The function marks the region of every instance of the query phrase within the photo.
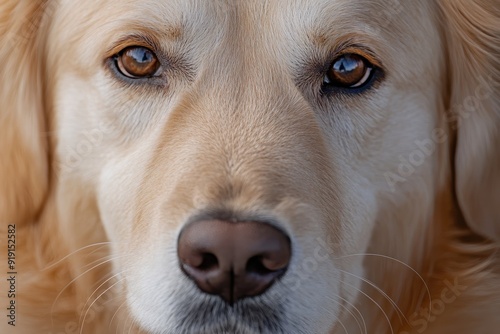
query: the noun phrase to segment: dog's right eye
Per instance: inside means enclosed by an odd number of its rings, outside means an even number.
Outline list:
[[[363,86],[369,82],[372,76],[374,66],[367,60],[363,57],[356,54],[346,54],[336,59],[331,66],[329,70],[325,75],[324,84],[330,86],[348,88],[358,88]]]
[[[116,55],[115,58],[116,65],[121,74],[132,79],[147,78],[158,76],[161,68],[160,62],[155,54],[147,48],[138,46],[133,46],[126,48]]]

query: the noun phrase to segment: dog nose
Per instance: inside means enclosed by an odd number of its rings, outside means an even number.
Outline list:
[[[281,231],[267,223],[255,222],[231,222],[219,220],[210,220],[189,224],[180,234],[178,244],[178,255],[182,269],[197,285],[201,290],[209,294],[218,295],[231,305],[242,298],[256,296],[263,293],[287,270],[291,257],[290,239]]]

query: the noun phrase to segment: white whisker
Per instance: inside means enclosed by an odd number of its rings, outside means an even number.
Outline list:
[[[394,333],[390,320],[388,316],[381,306],[372,298],[366,293],[360,289],[355,286],[350,284],[351,283],[343,282],[342,283],[353,288],[358,291],[367,298],[371,301],[377,306],[384,316],[391,330],[391,334],[395,334]]]
[[[111,329],[112,324],[115,318],[119,312],[122,308],[123,307],[127,304],[127,301],[125,299],[116,310],[113,315],[111,319],[109,324],[108,329]],[[117,334],[118,330],[118,325],[116,331]]]
[[[110,262],[117,258],[123,257],[121,256],[115,256],[103,261],[87,270],[71,280],[68,284],[66,284],[58,294],[55,299],[52,305],[51,310],[51,316],[54,312],[54,308],[58,300],[66,289],[80,278],[91,271],[102,265]]]
[[[369,280],[362,277],[349,272],[341,269],[337,269],[340,271],[344,273],[352,276],[359,279],[368,284],[374,288],[386,298],[397,311],[398,312],[396,312],[401,322],[402,322],[401,316],[403,317],[407,324],[408,322],[409,324],[408,320],[404,314],[395,301],[388,296],[381,288],[377,287],[374,283]]]
[[[83,320],[81,324],[81,327],[80,334],[83,334],[84,324],[85,326],[85,320],[88,314],[88,313],[94,304],[106,293],[118,284],[124,280],[124,277],[113,284],[100,294],[92,303],[87,309],[83,318]]]
[[[337,296],[331,297],[330,298],[334,300],[336,302],[342,307],[353,317],[356,322],[361,333],[368,334],[367,330],[366,323],[362,314],[359,310],[359,309],[355,307],[355,305],[351,303],[346,299],[338,295]],[[356,311],[359,315],[363,324],[363,326],[361,326],[361,324],[357,316],[352,312],[350,308],[343,305],[339,301],[334,299],[334,297],[341,299],[341,300],[347,304]]]
[[[85,303],[84,302],[83,309],[85,309],[87,305],[87,304],[96,292],[98,292],[100,288],[110,281],[121,275],[123,273],[118,273],[114,275],[113,275],[107,279],[96,288],[88,298]],[[79,322],[81,322],[82,318],[82,316],[80,316]]]
[[[337,257],[337,259],[355,256],[368,256],[379,257],[385,259],[392,260],[406,267],[416,274],[417,276],[424,285],[426,289],[427,294],[429,298],[429,310],[432,311],[432,298],[429,287],[423,278],[417,271],[407,264],[400,260],[393,258],[389,256],[378,254],[366,253],[364,254],[354,254]],[[427,319],[428,322],[430,318],[430,314]]]
[[[45,271],[50,269],[77,253],[92,247],[108,245],[112,243],[110,242],[99,242],[101,243],[97,243],[85,246],[78,249],[65,256],[64,257],[49,265],[40,271]]]

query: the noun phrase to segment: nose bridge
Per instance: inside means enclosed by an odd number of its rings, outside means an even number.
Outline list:
[[[206,187],[205,193],[224,195],[228,199],[245,190],[254,192],[254,197],[263,196],[270,198],[279,198],[278,193],[285,186],[293,187],[290,180],[307,171],[312,172],[311,161],[318,157],[323,146],[319,128],[316,123],[312,110],[287,76],[285,71],[271,61],[258,62],[252,59],[234,61],[227,66],[222,63],[229,60],[223,55],[217,59],[217,64],[201,73],[195,86],[189,94],[190,102],[173,112],[188,120],[183,124],[191,129],[189,141],[196,150],[193,154],[190,166],[186,167],[190,171],[185,178],[199,179],[203,174],[207,177],[194,188],[200,189]],[[295,186],[299,184],[297,179]]]
[[[240,153],[248,153],[251,147],[258,148],[263,153],[268,149],[272,149],[275,144],[279,144],[292,133],[303,132],[308,128],[315,128],[314,116],[311,109],[299,92],[287,70],[276,58],[271,51],[266,52],[265,42],[255,37],[248,37],[246,42],[222,48],[200,76],[200,83],[198,95],[203,101],[202,112],[210,116],[212,120],[209,124],[218,130],[211,133],[232,156],[236,156]],[[296,126],[300,123],[301,127]]]
[[[271,206],[277,204],[284,195],[300,197],[306,190],[307,184],[312,184],[317,174],[317,166],[325,166],[324,161],[319,161],[324,155],[324,147],[321,135],[312,110],[296,87],[287,70],[266,47],[263,39],[253,36],[249,36],[232,43],[225,41],[213,52],[207,56],[194,84],[186,91],[181,103],[173,110],[167,125],[163,131],[165,139],[159,148],[171,157],[162,159],[167,164],[178,161],[176,169],[172,174],[176,176],[176,195],[185,194],[187,198],[202,198],[207,205],[219,205],[222,200],[231,200],[239,196],[242,204],[245,200],[248,206],[255,205],[257,201]],[[178,156],[183,152],[189,152],[189,156]]]
[[[204,103],[200,111],[205,122],[197,125],[206,129],[197,134],[197,149],[192,162],[191,173],[186,174],[184,180],[195,179],[200,181],[190,191],[201,197],[206,206],[218,206],[224,203],[229,203],[229,209],[240,209],[244,211],[258,206],[262,209],[276,207],[284,197],[303,199],[304,195],[311,192],[323,171],[317,169],[326,165],[322,159],[324,155],[321,135],[313,117],[307,107],[298,101],[291,103],[296,97],[279,95],[273,98],[266,92],[257,93],[254,88],[252,94],[243,94],[234,101],[219,103],[220,100],[211,96],[212,105]]]
[[[222,46],[206,63],[197,80],[194,95],[198,101],[194,108],[203,122],[197,125],[210,127],[210,140],[218,143],[225,154],[229,154],[234,157],[239,152],[247,152],[253,146],[258,146],[262,149],[279,140],[272,133],[278,131],[287,132],[288,123],[292,124],[297,117],[303,117],[306,106],[301,99],[286,71],[274,62],[271,55],[258,55],[254,52],[248,51],[249,47],[245,45]]]
[[[224,33],[220,41],[206,56],[199,74],[196,86],[199,96],[216,102],[226,118],[231,115],[240,116],[246,112],[248,116],[262,117],[264,112],[268,113],[279,110],[278,106],[280,99],[295,101],[299,96],[292,79],[289,75],[284,62],[280,61],[277,43],[270,40],[269,34],[275,36],[278,32],[271,32],[261,27],[267,16],[261,13],[268,5],[259,6],[241,1],[237,6],[232,6],[227,17]],[[219,108],[210,108],[214,111]]]

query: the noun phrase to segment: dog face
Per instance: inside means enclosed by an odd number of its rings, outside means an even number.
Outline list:
[[[76,186],[95,198],[109,239],[115,244],[116,272],[122,274],[131,313],[144,328],[152,332],[248,331],[276,333],[305,332],[325,333],[332,325],[331,319],[340,318],[342,303],[354,303],[360,280],[343,272],[362,275],[362,258],[348,255],[366,253],[378,210],[377,194],[388,191],[383,172],[397,169],[399,156],[411,150],[415,142],[437,127],[440,81],[433,79],[443,63],[443,53],[430,7],[407,8],[391,20],[410,22],[407,27],[378,29],[388,17],[374,23],[371,14],[376,8],[368,2],[328,1],[262,4],[234,4],[175,1],[160,5],[157,1],[131,2],[118,6],[113,0],[102,4],[100,17],[87,20],[97,5],[89,2],[76,8],[73,3],[63,4],[52,27],[54,46],[49,54],[61,54],[64,59],[54,57],[56,120],[59,141],[56,155],[63,159],[89,135],[88,129],[100,129],[103,124],[113,124],[101,141],[68,170],[61,169],[61,197],[70,196]],[[205,295],[180,269],[177,249],[180,232],[193,217],[207,214],[220,220],[221,211],[230,220],[272,222],[290,238],[292,256],[287,272],[261,296],[242,299],[232,307],[216,296]],[[156,64],[148,78],[132,78],[129,49],[145,58],[145,47]],[[427,162],[418,172],[427,183],[419,187],[432,190],[432,161]],[[354,66],[347,77],[333,66]],[[424,27],[424,39],[413,33],[415,26]],[[71,45],[63,56],[59,50]],[[213,308],[214,315],[204,313]]]
[[[430,226],[435,196],[451,177],[450,160],[454,135],[449,118],[449,70],[446,35],[441,14],[443,7],[433,1],[408,2],[353,0],[276,1],[268,2],[113,0],[75,2],[62,0],[44,9],[47,20],[43,36],[44,74],[47,78],[48,124],[56,134],[51,142],[56,183],[53,190],[63,228],[78,247],[99,238],[101,225],[112,246],[113,265],[132,317],[144,330],[153,333],[205,333],[224,332],[247,333],[326,333],[341,325],[339,321],[357,301],[362,282],[371,275],[361,254],[377,252],[413,262],[412,247],[420,247]],[[200,278],[186,270],[186,260],[180,254],[188,228],[201,224],[207,236],[222,221],[236,241],[224,253],[237,253],[255,237],[232,228],[252,222],[259,226],[255,238],[279,234],[287,254],[279,276],[273,277],[259,293],[242,292],[223,299],[220,292],[207,293],[203,284],[213,285],[208,277]],[[498,236],[498,230],[476,217],[470,208],[471,226],[489,237]],[[491,85],[480,86],[484,80],[475,81],[485,104],[492,99]],[[458,158],[466,160],[468,152],[459,145]],[[243,278],[233,271],[235,282]],[[485,151],[480,160],[491,156]]]

